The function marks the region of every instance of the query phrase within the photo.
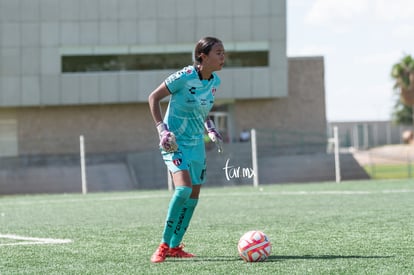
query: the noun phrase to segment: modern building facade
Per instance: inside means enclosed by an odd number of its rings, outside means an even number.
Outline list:
[[[211,114],[228,142],[237,142],[240,131],[252,128],[270,130],[307,132],[318,133],[326,140],[325,90],[324,85],[324,57],[287,58],[286,53],[286,0],[150,0],[0,0],[0,157],[74,154],[79,152],[79,135],[85,136],[87,153],[96,153],[157,151],[156,131],[148,108],[147,98],[151,91],[173,72],[192,63],[191,56],[195,43],[203,36],[215,36],[223,40],[227,55],[227,62],[224,69],[218,73],[222,80],[222,85],[216,96],[216,106]]]
[[[194,44],[201,36],[212,35],[223,39],[231,64],[219,73],[223,84],[217,95],[217,109],[213,115],[226,133],[229,140],[235,140],[241,128],[262,127],[267,128],[296,127],[279,108],[288,108],[285,104],[278,106],[278,100],[288,98],[288,60],[286,54],[286,0],[240,0],[235,3],[231,0],[200,1],[188,0],[153,1],[135,0],[0,0],[0,52],[1,56],[0,87],[0,119],[3,150],[2,155],[16,155],[28,153],[59,153],[73,150],[58,141],[71,140],[82,134],[92,138],[105,136],[112,141],[89,149],[96,151],[143,149],[154,143],[152,125],[146,105],[148,94],[168,75],[183,66],[191,63],[191,55]],[[319,130],[324,131],[325,123],[323,99],[319,97],[320,112],[314,119],[320,121]],[[178,60],[167,68],[161,66],[169,58]],[[309,117],[295,118],[306,128]],[[259,60],[257,64],[250,65],[242,60]],[[121,60],[138,60],[136,64],[127,64]],[[36,144],[36,140],[48,140],[46,145]],[[315,88],[323,91],[323,78],[320,84]],[[138,62],[144,59],[149,60],[146,64]],[[260,118],[266,117],[266,124]],[[307,87],[307,93],[313,92]]]

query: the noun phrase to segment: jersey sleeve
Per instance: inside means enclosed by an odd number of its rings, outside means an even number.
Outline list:
[[[184,69],[178,71],[172,74],[168,77],[166,78],[165,83],[166,86],[172,95],[173,94],[175,93],[184,87],[187,80],[188,72],[189,69],[188,68],[184,68]]]

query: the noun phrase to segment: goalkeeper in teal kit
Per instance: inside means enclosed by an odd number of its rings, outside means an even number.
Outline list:
[[[150,111],[156,125],[160,140],[160,148],[163,159],[172,176],[175,190],[170,202],[160,245],[151,257],[151,261],[155,263],[163,262],[168,257],[178,257],[189,258],[195,255],[184,251],[181,242],[189,224],[198,201],[201,185],[205,182],[206,160],[204,140],[205,129],[211,140],[217,145],[218,151],[222,152],[222,137],[216,129],[213,121],[209,119],[208,115],[214,103],[215,93],[220,84],[220,79],[214,72],[222,69],[225,57],[223,44],[219,39],[212,37],[204,37],[196,45],[194,51],[194,64],[186,67],[169,76],[165,81],[150,94],[149,99]],[[170,102],[163,118],[159,102],[170,95]]]

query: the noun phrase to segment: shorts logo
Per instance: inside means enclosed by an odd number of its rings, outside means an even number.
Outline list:
[[[174,165],[178,167],[179,166],[181,165],[182,161],[181,159],[174,159],[173,161]]]

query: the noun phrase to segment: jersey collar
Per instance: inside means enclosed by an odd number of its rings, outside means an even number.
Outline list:
[[[198,76],[201,82],[202,81],[205,79],[203,79],[200,71],[198,67],[199,66],[194,66],[196,71],[197,71]],[[214,77],[213,72],[208,80],[209,81],[213,79]]]

